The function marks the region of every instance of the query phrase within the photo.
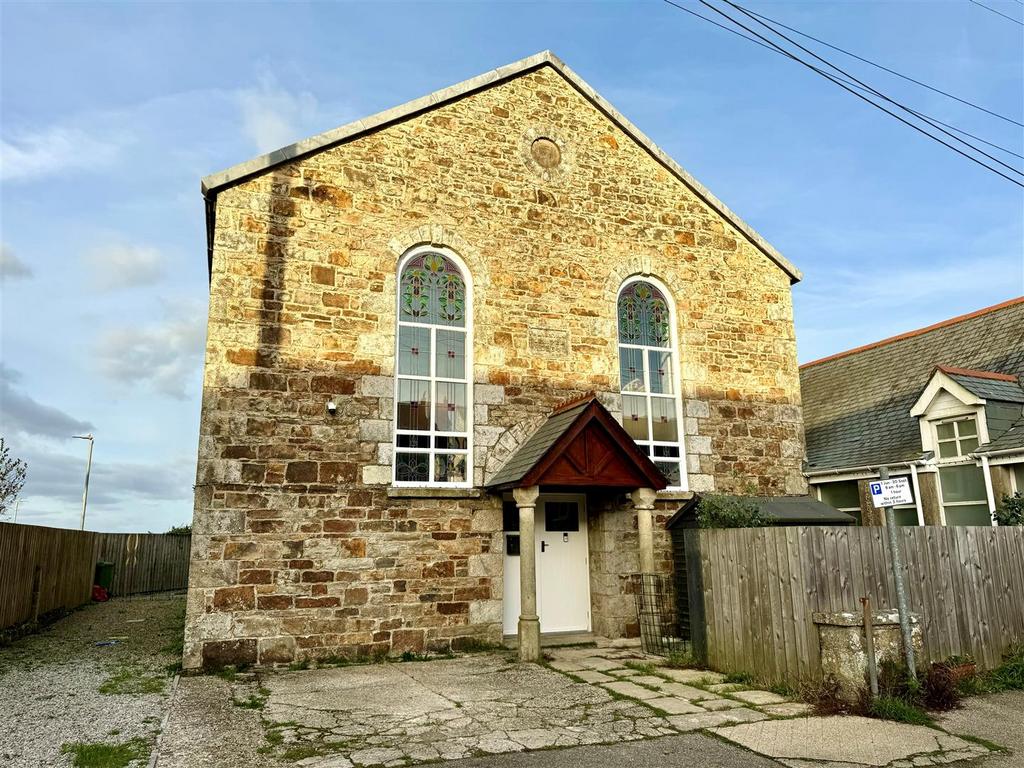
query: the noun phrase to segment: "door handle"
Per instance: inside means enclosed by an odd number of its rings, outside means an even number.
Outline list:
[[[541,551],[542,553],[546,551],[546,542],[542,540],[541,545]]]

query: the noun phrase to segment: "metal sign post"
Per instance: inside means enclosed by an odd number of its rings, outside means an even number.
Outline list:
[[[893,503],[905,503],[904,498],[910,497],[909,484],[905,477],[890,481],[887,467],[881,467],[879,475],[880,483],[869,483],[874,507],[883,507],[887,532],[889,554],[893,572],[897,599],[897,605],[904,649],[905,660],[910,678],[916,680],[916,669],[905,586],[903,579],[903,571],[901,550],[895,518]]]

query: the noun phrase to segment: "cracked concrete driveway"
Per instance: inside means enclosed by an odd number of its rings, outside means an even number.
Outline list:
[[[262,680],[270,694],[262,715],[272,731],[279,733],[283,749],[292,754],[333,752],[329,759],[318,759],[310,764],[335,766],[403,764],[529,750],[635,740],[675,733],[662,716],[636,701],[618,698],[597,687],[576,681],[542,666],[516,663],[506,656],[489,654],[428,662],[380,665],[272,675]]]
[[[809,717],[808,707],[774,693],[725,682],[720,674],[703,670],[674,670],[634,649],[589,647],[551,650],[549,666],[518,663],[511,653],[491,653],[432,660],[183,678],[177,691],[157,764],[158,768],[214,768],[300,766],[307,768],[394,768],[444,760],[458,761],[452,767],[577,766],[618,768],[627,760],[639,765],[787,766],[791,768],[874,767],[906,768],[978,759],[989,750],[935,729],[853,717]],[[705,730],[686,740],[678,734]],[[681,761],[675,746],[691,759]]]

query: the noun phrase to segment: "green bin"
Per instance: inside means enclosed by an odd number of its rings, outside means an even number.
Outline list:
[[[114,563],[102,560],[97,562],[95,570],[94,584],[104,588],[109,593],[112,587],[114,572]]]

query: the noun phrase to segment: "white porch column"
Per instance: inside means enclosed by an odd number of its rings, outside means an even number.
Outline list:
[[[653,539],[653,513],[656,490],[649,488],[640,488],[631,493],[631,498],[637,513],[640,557],[640,570],[641,574],[655,573]]]
[[[521,607],[518,625],[519,655],[521,661],[537,661],[540,657],[540,629],[537,608],[535,538],[534,512],[539,492],[538,485],[513,489],[513,496],[518,508],[519,516],[520,556],[520,595]]]

